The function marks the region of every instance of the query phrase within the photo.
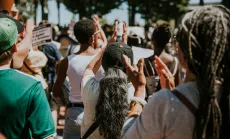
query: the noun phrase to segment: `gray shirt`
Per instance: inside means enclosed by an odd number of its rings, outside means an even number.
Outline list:
[[[129,122],[126,122],[123,129],[122,138],[125,139],[192,139],[193,137],[195,125],[195,117],[190,111],[177,97],[173,95],[171,91],[163,89],[153,95],[149,100],[148,104],[144,108],[142,113],[138,118],[129,119]],[[197,108],[199,104],[199,94],[196,82],[190,82],[174,88],[179,91],[186,97],[194,104]]]

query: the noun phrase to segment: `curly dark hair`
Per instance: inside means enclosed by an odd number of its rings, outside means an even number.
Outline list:
[[[152,36],[152,40],[154,41],[156,46],[161,48],[163,49],[165,48],[167,43],[169,43],[169,41],[171,37],[171,32],[170,25],[166,23],[165,23],[158,25],[156,29],[154,29]]]
[[[89,40],[96,31],[96,27],[93,20],[88,19],[84,19],[79,21],[74,25],[74,34],[77,40],[82,44],[88,44],[88,42]]]
[[[225,139],[230,138],[230,132],[229,134],[230,124],[230,90],[229,86],[230,80],[230,55],[229,51],[230,39],[230,11],[223,6],[219,5],[213,6],[205,6],[201,8],[195,10],[185,15],[182,21],[182,26],[179,31],[177,37],[178,42],[187,62],[189,70],[195,74],[197,79],[197,83],[200,93],[200,104],[197,112],[196,119],[196,134],[198,139],[217,139],[221,138]],[[216,89],[216,80],[222,82],[223,91]],[[220,95],[220,100],[218,99]]]
[[[107,139],[119,139],[121,135],[121,130],[125,121],[128,111],[128,106],[129,106],[127,98],[128,94],[128,82],[127,75],[121,70],[117,68],[110,68],[105,72],[105,76],[100,82],[100,92],[98,101],[96,107],[96,118],[101,118],[102,120],[99,129],[100,134]]]

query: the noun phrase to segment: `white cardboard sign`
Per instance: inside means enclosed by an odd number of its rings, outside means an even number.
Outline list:
[[[147,58],[151,56],[153,56],[154,52],[153,50],[149,49],[143,48],[132,46],[132,48],[134,56],[134,64],[137,64],[139,60],[139,59],[143,58]]]
[[[33,33],[33,43],[32,41],[33,46],[39,46],[52,41],[52,29],[51,24],[45,24],[34,28]]]

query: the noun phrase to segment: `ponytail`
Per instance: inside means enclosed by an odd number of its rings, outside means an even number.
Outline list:
[[[128,112],[128,102],[127,98],[128,94],[128,82],[127,75],[121,70],[117,68],[107,68],[109,69],[105,71],[105,75],[104,77],[100,82],[100,92],[98,100],[96,107],[96,118],[101,118],[102,120],[99,129],[100,134],[107,139],[119,139],[120,137],[122,128],[126,117]]]

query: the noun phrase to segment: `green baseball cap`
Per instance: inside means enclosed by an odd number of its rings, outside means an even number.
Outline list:
[[[17,26],[15,22],[9,18],[0,18],[0,54],[1,54],[9,50],[14,44],[17,41],[18,37],[18,31]]]

